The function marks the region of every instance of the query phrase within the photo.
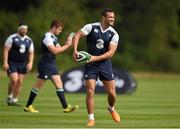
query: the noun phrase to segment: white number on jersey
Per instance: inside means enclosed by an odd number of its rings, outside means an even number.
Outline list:
[[[25,50],[25,45],[23,44],[21,45],[20,46],[19,52],[21,53],[24,53],[26,49]]]

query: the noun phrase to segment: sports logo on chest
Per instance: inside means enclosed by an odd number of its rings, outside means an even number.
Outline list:
[[[15,38],[15,40],[14,38],[15,42],[19,42],[19,38]]]
[[[100,32],[98,30],[98,29],[95,28],[93,32],[96,33]]]

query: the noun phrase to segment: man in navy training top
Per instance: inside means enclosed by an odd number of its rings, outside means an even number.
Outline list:
[[[115,15],[112,9],[107,8],[103,10],[101,17],[101,21],[99,22],[88,24],[86,25],[76,33],[73,39],[73,46],[74,50],[73,53],[74,59],[75,61],[78,56],[78,52],[77,47],[78,47],[79,39],[86,36],[87,42],[87,50],[91,55],[91,59],[85,65],[85,70],[84,75],[85,79],[85,83],[87,90],[86,103],[88,114],[88,119],[87,126],[94,126],[95,124],[94,111],[94,95],[96,82],[98,78],[102,81],[106,90],[108,94],[108,110],[112,116],[113,120],[116,122],[120,122],[120,117],[119,115],[114,108],[116,96],[115,87],[114,77],[112,69],[112,65],[110,59],[114,54],[117,48],[119,39],[119,35],[118,34],[112,27],[114,23],[115,19]]]
[[[73,35],[70,35],[67,39],[64,45],[61,46],[59,43],[57,36],[62,32],[63,26],[64,26],[62,22],[58,20],[53,20],[50,27],[49,31],[45,33],[44,37],[41,43],[41,48],[42,54],[40,59],[38,63],[38,75],[37,80],[34,85],[30,92],[29,98],[25,107],[24,110],[25,111],[27,112],[38,113],[39,111],[35,109],[32,105],[33,102],[38,94],[39,90],[42,88],[45,83],[47,79],[50,79],[53,83],[56,89],[56,92],[59,99],[63,107],[65,113],[68,113],[73,111],[77,108],[76,106],[72,106],[68,104],[67,103],[64,95],[64,91],[62,81],[57,68],[55,61],[56,55],[59,54],[63,53],[66,50],[72,45],[72,39]]]
[[[9,36],[6,40],[4,45],[3,54],[3,69],[8,72],[7,73],[10,80],[9,84],[8,85],[8,92],[7,103],[8,105],[17,106],[21,106],[17,103],[18,101],[18,97],[22,88],[23,79],[24,79],[26,73],[30,71],[32,69],[34,57],[34,47],[33,42],[29,36],[27,36],[28,28],[28,27],[26,24],[22,23],[20,23],[18,27],[18,29],[17,33],[15,33]]]

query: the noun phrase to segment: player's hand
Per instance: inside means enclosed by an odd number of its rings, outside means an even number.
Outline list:
[[[32,65],[33,67],[32,63],[28,63],[26,67],[27,68],[27,72],[31,71],[32,69]]]
[[[71,32],[68,37],[67,40],[72,40],[75,34],[74,32]]]
[[[73,58],[76,63],[76,59],[79,57],[78,52],[79,51],[75,50],[73,52]]]
[[[3,63],[3,70],[7,71],[9,68],[9,64],[7,63]]]
[[[72,34],[71,32],[67,39],[66,44],[67,45],[70,47],[72,44],[72,39],[75,34],[73,31]]]
[[[89,63],[97,61],[98,57],[96,56],[91,55],[91,58],[85,63]]]
[[[57,44],[56,45],[56,46],[54,47],[59,48],[61,47],[59,43]]]

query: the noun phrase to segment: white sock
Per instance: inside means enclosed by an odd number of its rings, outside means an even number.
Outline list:
[[[113,107],[109,106],[108,105],[108,109],[110,112],[114,111],[114,105]]]
[[[9,96],[8,94],[7,101],[8,103],[12,103],[13,95],[11,93]]]
[[[94,120],[94,114],[89,114],[88,117],[89,121],[90,119],[93,120]]]
[[[12,101],[14,103],[18,102],[18,99],[17,98],[13,98]]]
[[[13,97],[13,95],[11,93],[8,97],[12,99]]]

